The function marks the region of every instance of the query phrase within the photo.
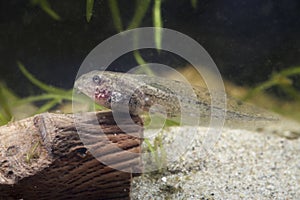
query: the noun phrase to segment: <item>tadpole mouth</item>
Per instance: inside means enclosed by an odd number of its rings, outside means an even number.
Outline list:
[[[97,88],[95,90],[94,97],[95,95],[95,99],[101,100],[102,99],[106,99],[110,98],[111,94],[111,91],[105,89],[101,89]]]

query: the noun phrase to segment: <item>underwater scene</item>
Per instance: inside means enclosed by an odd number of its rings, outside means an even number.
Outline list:
[[[11,1],[0,2],[0,51],[2,55],[0,65],[0,199],[191,199],[300,199],[300,78],[300,2],[296,0],[279,1],[269,0],[216,1],[200,0],[87,0],[81,1],[35,0]]]

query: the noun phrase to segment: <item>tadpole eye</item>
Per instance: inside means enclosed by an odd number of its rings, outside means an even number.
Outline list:
[[[93,76],[93,82],[97,84],[99,84],[101,81],[100,77],[98,75],[94,75],[96,76]]]

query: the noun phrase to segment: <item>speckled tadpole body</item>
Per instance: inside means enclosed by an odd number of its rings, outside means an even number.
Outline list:
[[[144,111],[148,111],[155,107],[154,112],[163,112],[169,117],[176,117],[183,113],[187,113],[191,115],[200,115],[199,118],[208,118],[211,114],[210,93],[206,88],[196,87],[183,82],[144,75],[117,73],[118,72],[100,71],[91,71],[91,72],[84,74],[76,80],[74,87],[76,89],[93,99],[99,104],[108,108],[110,108],[114,105],[121,110],[122,109],[126,109],[130,114],[137,115]],[[274,118],[255,107],[248,104],[241,103],[231,98],[227,98],[226,102],[227,104],[226,111],[226,120],[232,120],[230,119],[247,121],[256,120],[273,120]],[[214,107],[218,109],[218,104]],[[219,108],[221,111],[225,108]]]

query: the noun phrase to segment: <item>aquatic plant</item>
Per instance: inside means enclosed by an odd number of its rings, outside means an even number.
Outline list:
[[[34,114],[45,112],[51,109],[57,105],[57,104],[61,104],[64,100],[72,101],[72,90],[66,90],[52,86],[50,86],[40,81],[27,71],[25,67],[22,63],[18,61],[17,64],[19,68],[23,74],[30,82],[44,91],[45,93],[40,95],[32,96],[18,100],[14,103],[17,105],[21,104],[32,103],[38,101],[45,101],[45,103],[41,106],[39,108]]]
[[[295,67],[290,67],[281,71],[273,73],[268,80],[259,84],[255,87],[250,89],[242,99],[242,100],[247,101],[245,100],[253,99],[253,97],[262,96],[266,96],[261,94],[272,88],[275,88],[285,94],[288,100],[280,100],[279,103],[275,101],[272,103],[269,102],[268,104],[273,105],[273,111],[293,118],[300,121],[300,96],[299,89],[296,88],[296,85],[299,85],[299,82],[294,82],[300,74],[300,66],[293,66]],[[272,97],[273,99],[277,97]]]
[[[157,171],[161,173],[163,172],[167,165],[167,154],[163,144],[163,134],[161,130],[160,133],[156,136],[152,142],[147,138],[144,138],[144,141],[147,146],[145,150],[151,153],[152,162],[156,165]]]
[[[299,93],[293,85],[293,81],[290,77],[298,75],[300,75],[300,66],[295,66],[297,67],[291,67],[287,69],[282,70],[282,71],[275,73],[272,74],[270,79],[262,83],[261,83],[252,89],[250,89],[246,96],[245,95],[244,100],[251,98],[259,93],[264,91],[272,87],[276,87],[276,86],[280,88],[289,96],[296,99],[296,100],[300,101],[300,95]]]
[[[42,104],[32,113],[27,113],[27,116],[29,116],[40,113],[46,112],[60,105],[64,105],[65,103],[74,101],[81,102],[86,104],[87,98],[83,96],[73,97],[73,89],[67,90],[48,85],[42,82],[33,76],[25,67],[22,63],[18,61],[17,64],[20,70],[23,74],[31,83],[39,88],[43,91],[43,94],[38,95],[34,95],[27,97],[23,98],[19,98],[2,83],[0,83],[0,125],[3,125],[14,119],[13,112],[12,113],[13,108],[24,105],[32,104],[38,102]],[[93,103],[90,106],[91,109],[96,108],[94,109],[101,110],[105,108],[97,104]]]
[[[13,117],[12,110],[11,112],[11,107],[8,102],[8,97],[11,98],[13,96],[11,91],[9,91],[5,84],[1,82],[0,85],[0,126],[5,124],[9,122]]]
[[[55,20],[61,20],[61,17],[51,8],[50,3],[46,0],[31,0],[31,4],[35,6],[38,6],[46,13],[52,18]]]
[[[139,27],[147,12],[150,8],[151,3],[152,1],[152,23],[153,27],[161,28],[163,25],[161,6],[162,6],[162,0],[144,0],[140,1],[136,0],[135,3],[135,8],[134,13],[130,22],[126,27],[123,23],[121,14],[117,0],[109,0],[108,3],[112,18],[112,21],[116,30],[120,32],[132,29]],[[51,7],[50,3],[46,0],[31,0],[32,5],[38,6],[46,13],[55,20],[61,20],[61,18]],[[137,63],[142,66],[142,70],[147,74],[152,75],[153,73],[150,69],[138,50],[133,51],[133,55]],[[89,23],[92,19],[93,14],[94,10],[94,0],[86,0],[86,21]],[[160,29],[156,29],[154,34],[156,49],[157,47],[158,52],[160,51],[162,38],[162,32]],[[197,7],[197,0],[191,0],[191,4],[194,9],[198,8]],[[136,41],[134,45],[138,45]]]

